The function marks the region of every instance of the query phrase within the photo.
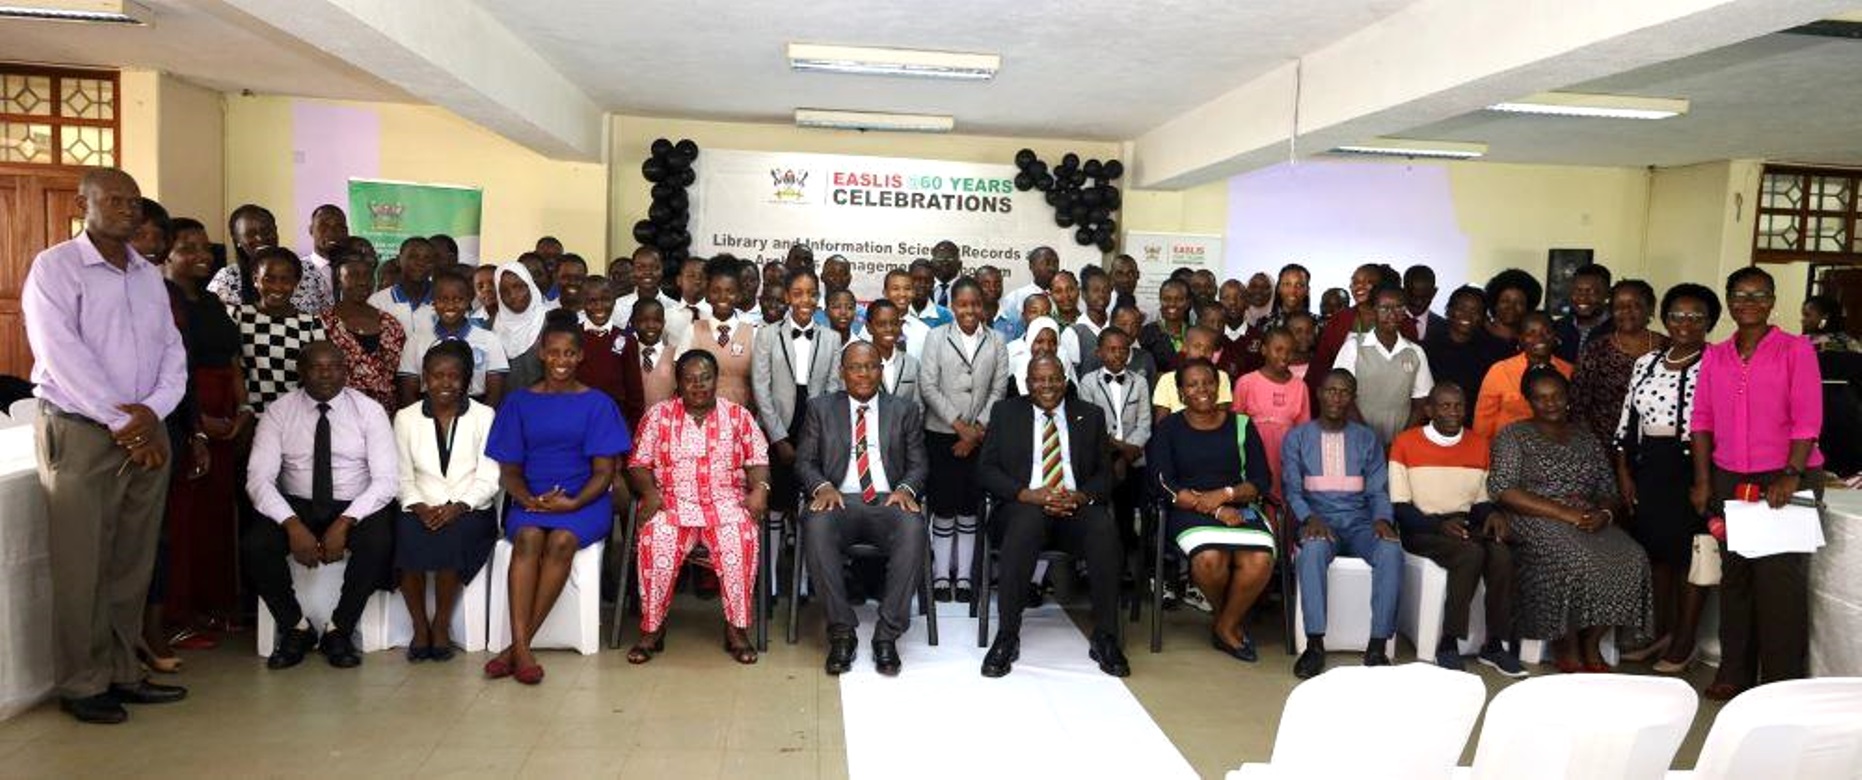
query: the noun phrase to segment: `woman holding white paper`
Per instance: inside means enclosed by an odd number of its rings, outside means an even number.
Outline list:
[[[1703,355],[1691,419],[1695,478],[1689,497],[1695,509],[1704,514],[1727,499],[1760,493],[1773,508],[1784,506],[1801,487],[1821,493],[1822,456],[1816,445],[1823,417],[1820,374],[1813,345],[1807,340],[1769,324],[1775,301],[1775,280],[1755,265],[1733,272],[1726,281],[1726,303],[1737,328],[1732,338],[1708,347]],[[1729,551],[1723,554],[1721,609],[1722,662],[1714,682],[1703,691],[1706,698],[1723,701],[1756,684],[1807,677],[1808,639],[1808,553],[1784,553],[1751,559]]]

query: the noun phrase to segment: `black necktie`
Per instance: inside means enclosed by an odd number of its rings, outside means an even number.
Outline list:
[[[812,340],[812,336],[814,335],[814,330],[812,329],[792,329],[792,338],[798,338]]]
[[[1122,373],[1115,374],[1111,373],[1106,373],[1106,380],[1113,383],[1122,384],[1125,382],[1126,375]]]
[[[320,402],[315,405],[320,415],[315,429],[313,451],[311,504],[318,521],[327,520],[335,505],[332,464],[332,442],[331,427],[328,415],[331,406],[326,402]]]

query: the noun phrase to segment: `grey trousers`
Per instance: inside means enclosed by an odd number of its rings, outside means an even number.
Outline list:
[[[859,620],[847,600],[844,576],[845,549],[851,544],[871,544],[887,553],[885,591],[880,604],[874,639],[892,641],[904,634],[910,625],[912,600],[919,588],[928,544],[924,518],[895,507],[862,504],[858,494],[842,494],[846,505],[842,510],[807,514],[802,522],[806,560],[815,594],[823,603],[831,635],[855,630]]]
[[[132,684],[144,678],[134,651],[141,637],[144,606],[154,564],[169,481],[168,466],[149,472],[127,462],[127,451],[116,445],[108,428],[55,412],[44,404],[36,425],[38,471],[47,502],[49,553],[52,575],[55,692],[62,698],[83,698],[104,692],[111,683]],[[166,430],[157,425],[152,435],[166,438]]]

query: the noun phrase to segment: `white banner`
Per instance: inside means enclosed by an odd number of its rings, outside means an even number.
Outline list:
[[[761,263],[784,258],[792,244],[806,243],[819,261],[840,253],[853,264],[853,290],[863,301],[879,296],[886,270],[906,267],[917,258],[929,258],[933,245],[948,238],[961,248],[966,274],[985,264],[1003,269],[1005,292],[1026,283],[1026,254],[1041,244],[1056,249],[1066,269],[1105,261],[1098,248],[1076,244],[1073,229],[1058,227],[1041,191],[1017,192],[1012,185],[1017,170],[1010,164],[999,165],[900,158],[706,149],[696,162],[697,180],[688,191],[691,201],[692,253],[703,255],[725,252]]]
[[[1224,279],[1223,237],[1215,235],[1162,233],[1127,231],[1124,237],[1125,253],[1136,259],[1140,272],[1136,293],[1140,308],[1149,313],[1155,313],[1157,304],[1157,289],[1177,267],[1186,267],[1196,270],[1209,269],[1220,280]]]

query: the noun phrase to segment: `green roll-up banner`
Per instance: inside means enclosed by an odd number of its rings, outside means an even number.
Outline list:
[[[460,262],[469,265],[478,264],[483,190],[471,187],[351,178],[348,183],[351,232],[369,240],[383,260],[397,256],[401,242],[410,237],[448,234],[458,242]]]

